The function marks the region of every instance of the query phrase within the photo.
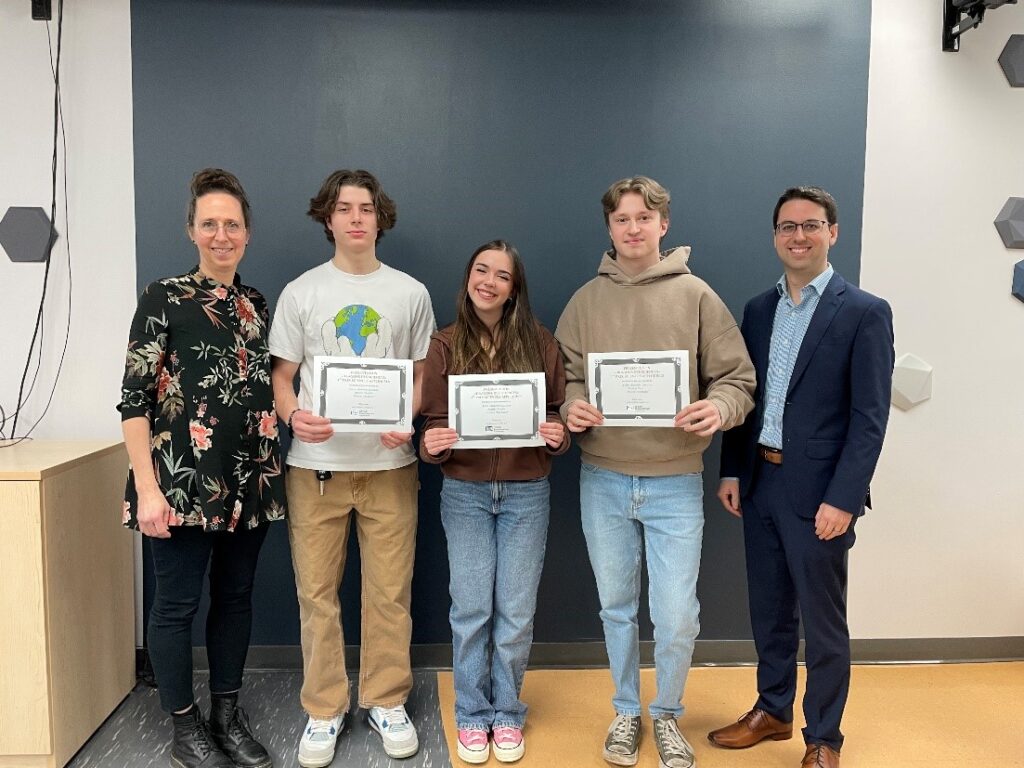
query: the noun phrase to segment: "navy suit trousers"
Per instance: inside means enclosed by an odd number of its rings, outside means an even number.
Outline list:
[[[757,676],[759,698],[755,706],[786,722],[792,722],[796,687],[796,669],[800,622],[804,630],[807,679],[803,707],[806,723],[803,733],[806,744],[822,743],[839,751],[843,742],[840,724],[848,693],[850,677],[850,650],[846,611],[847,555],[855,540],[853,523],[844,535],[825,542],[816,538],[813,521],[793,510],[783,482],[782,468],[759,460],[752,486],[742,503],[751,622],[759,661]]]

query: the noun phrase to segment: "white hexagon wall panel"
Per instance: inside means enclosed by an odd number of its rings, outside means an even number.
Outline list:
[[[900,409],[905,411],[910,409],[931,397],[932,391],[932,366],[916,356],[908,353],[900,356],[896,361],[893,376],[891,402]]]

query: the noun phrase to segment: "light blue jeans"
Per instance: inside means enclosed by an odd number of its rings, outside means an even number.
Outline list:
[[[655,477],[638,477],[607,470],[584,462],[581,469],[580,496],[583,529],[598,589],[605,640],[615,687],[613,706],[618,715],[640,716],[639,641],[638,613],[641,581],[641,559],[645,549],[648,570],[650,612],[654,629],[657,692],[648,709],[652,717],[667,713],[677,718],[684,712],[681,702],[699,628],[699,605],[696,594],[704,521],[702,479],[700,473]]]
[[[528,707],[519,697],[531,647],[536,600],[546,545],[550,499],[548,480],[473,482],[444,477],[439,508],[448,543],[450,583],[456,723],[458,728],[523,727]]]

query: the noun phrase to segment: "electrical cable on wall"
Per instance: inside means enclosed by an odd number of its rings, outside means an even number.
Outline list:
[[[49,410],[60,378],[70,336],[72,300],[72,277],[70,240],[66,231],[65,237],[67,245],[68,297],[65,337],[53,383],[44,408],[39,416],[20,438],[16,434],[18,418],[35,388],[41,366],[44,337],[44,308],[50,274],[53,248],[56,242],[56,229],[52,229],[46,246],[45,267],[42,290],[34,329],[22,375],[14,412],[8,416],[0,406],[0,439],[6,439],[6,427],[8,420],[12,421],[10,441],[0,447],[10,447],[28,439]],[[62,151],[64,170],[63,182],[65,227],[69,230],[69,219],[67,185],[67,156],[66,133],[64,129],[60,84],[60,69],[62,42],[64,0],[59,0],[57,13],[56,56],[50,33],[50,26],[47,22],[47,35],[50,65],[54,83],[54,111],[53,148],[51,166],[51,198],[50,221],[55,222],[57,207],[57,182],[58,160]],[[27,393],[25,387],[34,352],[36,356],[36,367]]]

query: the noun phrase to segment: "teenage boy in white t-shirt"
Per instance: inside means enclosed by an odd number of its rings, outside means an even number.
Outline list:
[[[355,521],[362,563],[362,630],[358,705],[368,710],[369,724],[381,734],[385,753],[394,758],[410,757],[418,750],[418,735],[404,708],[412,687],[409,649],[411,638],[410,598],[417,519],[417,465],[410,432],[335,434],[328,419],[315,415],[316,388],[311,367],[315,354],[414,360],[414,415],[419,411],[420,373],[435,323],[429,294],[423,284],[377,260],[376,243],[395,223],[396,207],[372,174],[362,170],[332,172],[310,203],[309,215],[324,226],[327,239],[335,245],[333,258],[287,284],[279,299],[270,335],[274,391],[279,417],[286,422],[294,437],[288,456],[289,533],[299,602],[304,673],[301,702],[309,717],[298,748],[298,763],[306,768],[330,765],[350,702],[338,595],[345,563],[350,522]],[[297,373],[300,384],[297,398],[293,384]]]

